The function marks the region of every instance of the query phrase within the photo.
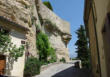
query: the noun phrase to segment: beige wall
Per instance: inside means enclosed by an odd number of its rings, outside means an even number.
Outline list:
[[[109,0],[94,0],[96,8],[97,18],[96,27],[98,40],[99,48],[100,60],[101,64],[100,62],[101,66],[101,69],[102,77],[108,77],[106,73],[107,73],[106,68],[106,63],[105,60],[106,62],[105,58],[105,54],[104,51],[105,53],[104,49],[103,38],[102,32],[102,28],[103,28],[106,16],[106,15],[108,12],[107,8],[108,9]]]
[[[99,67],[98,59],[97,48],[96,37],[95,33],[94,22],[92,10],[91,9],[89,18],[88,23],[88,29],[90,42],[90,49],[92,58],[91,56],[92,63],[91,61],[92,65],[92,68],[94,69],[92,69],[94,77],[99,77],[100,75],[99,71],[100,71],[98,67]]]
[[[105,39],[107,39],[109,37],[107,36],[106,38],[104,38],[105,36],[104,34],[102,34],[102,29],[104,28],[104,24],[105,24],[106,18],[107,17],[107,13],[110,12],[110,0],[92,0],[94,2],[92,3],[92,7],[91,6],[89,6],[89,3],[90,1],[86,0],[86,4],[85,5],[84,21],[85,21],[85,23],[87,26],[88,27],[89,36],[90,36],[90,48],[91,48],[92,63],[93,63],[93,68],[92,68],[95,76],[95,71],[96,71],[96,65],[98,63],[96,59],[98,58],[98,56],[96,56],[98,54],[96,53],[96,42],[95,42],[95,39],[94,39],[96,36],[94,36],[95,34],[94,32],[96,31],[94,29],[96,28],[97,40],[98,40],[99,56],[100,57],[101,77],[110,77],[109,72],[110,69],[109,69],[109,55],[108,54],[110,54],[108,49],[109,49],[109,47],[110,45],[107,43],[107,44],[104,44],[105,41]],[[92,8],[93,7],[93,11],[96,14],[94,15],[95,16],[94,19],[92,20],[92,17],[91,17],[91,11],[89,15],[89,10],[90,10],[90,8]],[[95,22],[95,27],[93,28],[93,26],[94,24],[92,23],[93,22],[93,20],[97,22]],[[95,5],[95,8],[94,8],[94,5]],[[89,19],[88,19],[88,16],[89,16]],[[108,47],[108,49],[106,49]],[[96,75],[95,77],[97,77]],[[108,53],[107,50],[108,50]],[[87,23],[89,23],[87,24]],[[109,32],[109,31],[108,31]],[[108,45],[107,45],[108,44]],[[95,62],[96,61],[96,62]]]
[[[24,68],[25,60],[25,52],[24,50],[24,54],[21,58],[20,56],[17,61],[14,61],[13,68],[11,71],[11,76],[23,77]],[[12,43],[16,45],[18,47],[22,46],[21,45],[21,40],[25,40],[25,35],[16,31],[11,31],[10,34]]]

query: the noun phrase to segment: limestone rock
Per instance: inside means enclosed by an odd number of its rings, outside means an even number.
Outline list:
[[[67,45],[69,41],[71,38],[70,30],[70,26],[69,23],[63,20],[59,17],[53,12],[44,5],[41,1],[42,0],[38,0],[37,5],[38,10],[38,14],[40,18],[43,23],[42,24],[42,31],[46,33],[48,35],[49,39],[50,42],[52,46],[56,51],[57,57],[59,60],[63,57],[68,61],[69,59],[69,57]]]
[[[20,25],[21,26],[25,27],[29,30],[26,35],[27,37],[27,41],[29,44],[28,52],[29,51],[34,57],[36,54],[35,55],[36,51],[36,31],[35,24],[38,23],[37,17],[38,18],[36,7],[35,2],[34,0],[0,0],[0,16],[2,16],[8,20],[15,23]],[[36,17],[36,20],[34,21],[32,21],[32,17]],[[33,24],[31,23],[36,22]]]

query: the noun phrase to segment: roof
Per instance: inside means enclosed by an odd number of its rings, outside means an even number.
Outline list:
[[[84,22],[85,24],[88,20],[91,7],[91,4],[92,0],[85,0],[84,11],[84,18],[83,16],[84,20]]]
[[[91,7],[91,2],[94,0],[85,0],[84,11],[84,18],[83,16],[84,20],[85,26],[87,33],[86,31],[87,37],[89,37],[88,30],[88,24],[87,26],[88,22],[90,13]]]

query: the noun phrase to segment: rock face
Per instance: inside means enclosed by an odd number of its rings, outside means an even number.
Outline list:
[[[65,21],[60,18],[54,13],[45,6],[41,1],[42,0],[0,0],[0,25],[5,28],[9,30],[9,31],[13,31],[13,30],[24,35],[26,39],[26,49],[24,54],[23,57],[19,57],[24,61],[25,60],[26,53],[28,52],[30,54],[27,56],[37,56],[36,41],[36,36],[38,27],[36,28],[36,25],[39,25],[39,28],[42,31],[46,34],[48,35],[50,43],[51,43],[52,47],[56,50],[56,54],[58,59],[58,61],[64,57],[68,62],[69,58],[69,57],[67,45],[70,39],[71,39],[70,28],[69,23]],[[20,74],[19,77],[22,77],[23,75],[23,68],[25,67],[19,67],[17,70],[19,70],[19,72],[12,73],[15,75],[13,76],[18,76],[18,74]],[[15,64],[13,69],[8,69],[11,71],[16,70],[16,68],[17,64],[20,64],[20,62],[14,63]],[[25,62],[24,62],[22,64],[24,66]],[[20,35],[16,36],[19,37],[19,36]],[[16,39],[19,40],[19,38]],[[10,75],[12,74],[7,74]],[[21,39],[20,41],[22,41]],[[14,43],[14,40],[13,41]]]
[[[53,12],[49,9],[39,0],[38,0],[37,4],[39,19],[41,19],[42,23],[41,22],[42,27],[42,31],[48,35],[49,39],[50,42],[52,46],[56,51],[56,53],[58,60],[62,59],[64,57],[68,62],[69,58],[69,57],[67,45],[71,38],[70,30],[70,26],[68,22],[65,21],[60,18]]]
[[[28,45],[28,50],[34,57],[36,53],[35,54],[36,48],[36,42],[35,44],[36,38],[36,32],[35,28],[36,29],[34,24],[31,23],[33,23],[32,21],[32,17],[36,17],[36,20],[38,16],[37,17],[37,12],[35,4],[35,1],[33,0],[32,1],[28,0],[0,0],[0,16],[3,16],[4,17],[8,20],[12,21],[14,23],[18,24],[22,27],[24,27],[28,29],[29,30],[27,34],[26,35],[29,47]],[[37,23],[37,19],[35,22],[36,23]],[[5,23],[3,26],[6,25]],[[20,29],[18,28],[17,28],[18,30]]]
[[[10,32],[11,33],[13,31],[17,31],[18,33],[14,32],[13,35],[9,35],[12,37],[12,43],[16,45],[17,47],[22,44],[21,43],[23,39],[20,38],[21,36],[17,34],[23,34],[26,39],[25,40],[26,44],[25,51],[23,56],[18,58],[17,62],[15,61],[12,63],[9,59],[8,61],[9,57],[6,56],[6,63],[5,74],[11,76],[23,77],[23,74],[25,62],[25,56],[28,56],[24,54],[28,52],[29,52],[31,56],[37,56],[36,47],[36,29],[35,24],[38,23],[37,17],[38,19],[37,12],[35,2],[34,0],[0,0],[0,25],[4,28],[8,29]],[[17,37],[13,36],[15,33]],[[33,19],[34,17],[34,21]]]

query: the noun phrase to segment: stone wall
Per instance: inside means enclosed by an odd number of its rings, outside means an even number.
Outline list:
[[[92,69],[94,76],[95,77],[100,77],[100,73],[97,71],[101,71],[99,69],[98,57],[98,55],[97,51],[98,53],[97,49],[97,45],[95,31],[94,25],[93,14],[91,10],[90,13],[90,14],[88,22],[88,31],[89,35],[90,45],[91,57],[92,55],[91,59],[92,67],[95,69]]]
[[[110,13],[110,9],[109,11],[110,7],[110,3],[109,5],[110,1],[110,0],[101,0],[103,1],[94,0],[95,6],[96,6],[97,20],[96,27],[98,40],[99,50],[100,59],[101,69],[102,77],[109,77],[110,75],[109,71],[110,69],[108,70],[107,70],[109,67],[106,63],[110,61],[109,60],[106,62],[106,56],[107,58],[106,52],[108,51],[106,51],[104,46],[107,46],[104,44],[103,33],[102,35],[102,30],[106,21],[107,15],[107,13]]]

